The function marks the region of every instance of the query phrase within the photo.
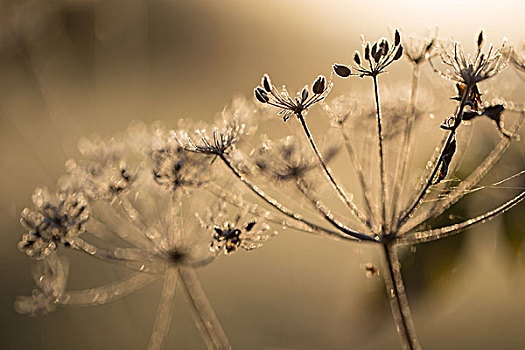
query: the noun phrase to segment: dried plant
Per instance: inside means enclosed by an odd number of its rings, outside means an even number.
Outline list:
[[[515,139],[525,116],[525,110],[518,104],[500,101],[484,105],[478,84],[495,76],[506,67],[509,55],[504,54],[504,47],[483,53],[484,33],[479,32],[476,55],[466,55],[457,42],[449,53],[435,38],[403,40],[396,29],[392,41],[383,38],[374,43],[363,42],[362,52],[355,52],[353,66],[334,64],[333,69],[338,77],[372,78],[372,100],[354,96],[325,102],[334,82],[320,75],[294,97],[284,88],[277,90],[266,73],[254,91],[256,102],[269,108],[259,111],[249,102],[237,99],[213,126],[181,124],[178,129],[168,129],[156,124],[149,128],[139,124],[130,128],[125,139],[82,141],[81,151],[85,159],[67,162],[67,176],[60,180],[56,195],[39,188],[33,197],[35,209],[24,209],[21,220],[26,230],[19,245],[20,250],[37,261],[34,275],[37,287],[31,296],[18,298],[16,308],[19,312],[31,315],[47,314],[59,306],[103,304],[133,292],[159,278],[164,279],[157,316],[149,346],[150,350],[160,348],[167,332],[177,280],[181,280],[207,348],[230,349],[228,340],[200,285],[195,269],[212,263],[220,256],[257,248],[276,233],[270,227],[277,226],[351,242],[367,242],[380,248],[384,262],[382,274],[402,347],[409,349],[420,348],[401,273],[398,248],[448,237],[499,215],[524,200],[525,190],[494,209],[467,220],[442,227],[429,227],[430,223],[473,189]],[[416,140],[415,127],[428,121],[418,98],[421,65],[427,62],[443,77],[456,83],[457,95],[447,102],[459,101],[455,113],[432,131],[446,133],[420,177],[411,172],[410,162]],[[68,263],[58,252],[61,245],[133,271],[129,278],[102,287],[78,291],[67,290]],[[502,139],[465,179],[451,179],[457,166],[457,154],[462,153],[461,130],[483,115],[494,121]],[[305,139],[291,136],[275,141],[266,137],[258,148],[246,141],[255,130],[257,115],[275,108],[284,122],[297,120]],[[408,99],[380,99],[379,76],[401,59],[404,55],[413,67]],[[331,141],[320,148],[308,124],[307,114],[312,108],[324,111],[341,140],[330,136]],[[343,147],[347,154],[346,172],[355,171],[356,189],[363,195],[360,204],[348,190],[328,164]],[[347,209],[347,215],[339,214],[327,204],[324,182]],[[509,127],[503,128],[503,113],[515,115]],[[440,70],[434,62],[438,55],[448,70]],[[371,276],[379,271],[368,263],[366,269]],[[513,58],[519,68],[520,58]]]

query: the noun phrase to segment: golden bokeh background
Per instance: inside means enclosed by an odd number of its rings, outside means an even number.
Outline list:
[[[95,133],[106,137],[122,131],[134,120],[173,122],[180,118],[211,120],[236,95],[249,96],[265,71],[295,91],[319,74],[328,74],[333,62],[350,62],[354,50],[359,49],[361,33],[371,40],[383,36],[390,36],[393,28],[422,35],[438,26],[441,37],[472,43],[480,28],[484,28],[488,41],[499,43],[504,35],[512,45],[525,41],[524,21],[525,5],[522,1],[355,1],[335,0],[321,1],[161,0],[89,1],[89,0],[1,1],[0,42],[0,191],[0,280],[0,349],[145,349],[154,320],[161,283],[156,283],[139,292],[112,304],[88,308],[62,308],[47,317],[35,319],[16,314],[11,303],[17,295],[27,295],[33,287],[29,260],[15,248],[22,230],[18,222],[20,210],[29,205],[35,186],[53,186],[63,172],[65,159],[77,156],[77,139]],[[374,247],[351,245],[285,231],[260,250],[223,259],[200,271],[201,280],[235,349],[389,349],[399,347],[380,278],[367,278],[362,265],[377,259]],[[525,347],[525,257],[520,252],[511,258],[501,242],[503,220],[497,220],[465,233],[460,254],[439,278],[431,279],[424,294],[410,300],[421,342],[428,349],[516,349]],[[70,289],[90,288],[121,276],[118,268],[72,253]],[[165,348],[204,349],[183,299],[180,295]],[[402,63],[383,79],[387,85],[397,80],[408,83],[409,65]],[[332,94],[368,88],[367,82],[338,80]],[[514,95],[523,99],[524,81],[510,78],[507,85],[517,89]],[[424,263],[441,267],[441,259],[449,259],[438,250]],[[517,146],[515,166],[523,170],[523,140]],[[424,80],[432,76],[427,66]],[[513,210],[523,214],[523,204]]]

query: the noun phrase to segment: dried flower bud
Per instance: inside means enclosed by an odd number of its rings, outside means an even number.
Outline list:
[[[361,61],[360,56],[358,52],[355,52],[354,59],[355,63],[358,65],[362,64],[361,63]]]
[[[483,30],[480,30],[480,32],[478,36],[477,43],[478,48],[481,48],[482,44],[483,46],[484,39]]]
[[[260,87],[256,87],[254,91],[254,94],[257,100],[262,103],[266,103],[269,102],[269,98],[265,90]]]
[[[367,43],[367,44],[364,51],[364,59],[366,60],[370,60],[370,43]]]
[[[382,49],[378,49],[373,57],[376,63],[380,60],[383,53],[382,54]]]
[[[400,45],[394,57],[394,60],[397,60],[401,58],[403,54],[403,47],[401,46]]]
[[[382,55],[386,56],[387,52],[388,54],[389,49],[389,45],[387,40],[385,39],[381,42],[380,46],[382,49]]]
[[[271,82],[270,77],[266,74],[265,73],[262,79],[262,85],[265,91],[266,90],[267,92],[271,92]]]
[[[426,47],[425,49],[425,53],[426,53],[430,52],[434,45],[435,41],[433,38]]]
[[[316,94],[321,94],[325,91],[326,87],[326,79],[324,76],[320,75],[314,82],[312,88],[313,93]]]
[[[400,45],[401,41],[401,37],[399,32],[396,28],[394,35],[394,45],[396,46]]]
[[[301,93],[301,95],[302,101],[306,101],[306,100],[308,97],[308,91],[307,87],[304,87]]]
[[[334,64],[333,67],[334,72],[339,76],[345,78],[349,76],[350,76],[351,72],[350,68],[345,65],[339,64]]]
[[[374,43],[371,49],[371,56],[375,59],[376,59],[377,51],[377,43]]]

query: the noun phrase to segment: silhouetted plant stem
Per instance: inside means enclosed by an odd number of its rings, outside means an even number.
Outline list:
[[[323,158],[314,140],[312,135],[302,114],[298,112],[297,117],[301,123],[306,136],[321,166],[326,176],[330,182],[333,188],[337,193],[339,197],[347,206],[355,217],[368,229],[373,230],[370,221],[361,213],[357,207],[335,180],[331,172]]]
[[[381,185],[381,197],[380,202],[382,226],[382,232],[386,234],[388,225],[386,219],[386,184],[385,173],[384,160],[383,139],[382,122],[382,118],[380,104],[380,100],[377,75],[373,75],[373,81],[375,98],[378,132],[379,156],[380,177]]]
[[[460,104],[455,115],[455,123],[459,120],[458,124],[453,126],[448,135],[444,145],[436,162],[433,167],[433,169],[425,184],[419,193],[419,194],[408,208],[404,212],[397,224],[396,231],[408,220],[413,212],[419,205],[425,196],[428,190],[432,184],[435,177],[440,167],[442,161],[442,157],[452,141],[461,122],[463,110],[466,104],[472,86],[467,86],[461,99]]]
[[[419,64],[413,64],[412,77],[409,100],[407,108],[406,125],[405,131],[402,135],[401,148],[401,152],[399,155],[394,182],[394,188],[392,194],[392,207],[391,216],[392,228],[398,223],[395,222],[398,210],[397,206],[399,202],[397,199],[401,193],[405,178],[406,168],[411,152],[412,132],[415,121],[415,117],[417,94],[419,79]]]
[[[178,269],[180,278],[187,293],[195,320],[208,349],[213,350],[223,350],[232,349],[229,341],[212,307],[207,298],[201,285],[195,270],[191,267],[181,265]]]
[[[396,247],[393,241],[382,242],[383,253],[385,261],[384,266],[385,271],[383,278],[385,282],[386,290],[390,304],[394,321],[396,325],[397,332],[403,348],[412,350],[421,349],[416,333],[402,277],[401,270],[401,266],[397,256]]]

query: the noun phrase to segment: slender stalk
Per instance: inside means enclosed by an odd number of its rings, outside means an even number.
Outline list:
[[[466,192],[468,191],[480,181],[494,165],[499,160],[501,156],[510,145],[511,141],[509,138],[503,138],[477,167],[473,172],[454,189],[450,192],[444,200],[438,202],[429,210],[417,216],[403,227],[403,232],[408,232],[430,218],[438,216],[463,197]],[[512,134],[516,134],[525,119],[525,112],[521,112],[518,120],[509,131]]]
[[[150,339],[148,350],[159,350],[161,349],[168,332],[171,319],[178,276],[177,269],[172,267],[166,270],[164,281],[160,297],[156,320]]]
[[[521,202],[525,197],[525,191],[523,191],[518,195],[502,205],[486,213],[457,224],[421,232],[415,232],[401,237],[397,242],[405,245],[410,244],[428,242],[451,236],[472,227],[477,224],[489,221],[510,209]]]
[[[178,270],[185,289],[190,302],[195,320],[208,349],[219,349],[217,350],[232,349],[228,339],[213,310],[204,292],[194,269],[186,266],[180,266]]]
[[[375,99],[377,118],[378,134],[380,171],[381,185],[381,198],[380,203],[382,223],[381,222],[383,232],[387,232],[388,225],[386,219],[386,200],[387,194],[385,174],[384,157],[383,142],[382,121],[382,117],[381,113],[379,92],[378,85],[377,75],[373,75],[373,80]]]
[[[344,125],[341,125],[341,131],[346,149],[351,162],[353,166],[361,186],[363,192],[363,196],[365,203],[365,209],[372,222],[374,215],[372,201],[370,197],[371,191],[365,178],[362,167],[351,143],[350,137]]]
[[[57,299],[57,303],[64,306],[85,306],[106,304],[115,301],[136,291],[144,287],[154,281],[158,276],[142,273],[138,273],[117,282],[115,282],[105,286],[81,290],[69,291],[65,292]]]
[[[345,203],[352,213],[360,222],[362,224],[369,229],[372,230],[372,227],[369,219],[359,211],[358,207],[353,202],[346,194],[344,191],[337,183],[326,163],[323,158],[316,144],[310,131],[302,114],[300,112],[297,117],[301,123],[306,136],[321,166],[325,173],[333,188],[337,193],[340,199]]]
[[[348,230],[348,228],[340,221],[318,200],[309,194],[307,189],[307,185],[303,179],[298,179],[296,183],[298,189],[303,195],[318,211],[328,223],[339,229],[342,227]],[[367,235],[363,235],[359,238],[363,240],[376,242],[378,241]]]
[[[391,241],[382,243],[385,263],[384,264],[385,271],[383,275],[385,283],[386,289],[398,335],[400,339],[403,349],[408,349],[412,350],[421,349],[416,333],[401,274],[401,268],[394,243]]]
[[[391,224],[393,228],[396,224],[395,220],[398,214],[398,207],[399,202],[398,198],[400,194],[405,180],[406,168],[411,152],[412,131],[415,123],[415,116],[417,95],[420,72],[418,64],[414,64],[413,67],[409,101],[407,108],[407,122],[405,131],[402,135],[401,147],[401,151],[397,165],[394,181],[394,188],[392,194]]]
[[[266,195],[263,191],[243,177],[239,171],[227,158],[223,153],[219,157],[238,179],[242,182],[255,194],[265,202],[283,214],[297,221],[305,224],[315,231],[324,233],[330,235],[334,235],[334,231],[327,230],[323,227],[310,222],[297,214],[294,213],[274,199]],[[349,229],[339,228],[342,232],[335,232],[336,236],[343,239],[348,239],[352,240],[359,239],[365,234]]]
[[[218,185],[210,183],[205,187],[208,191],[222,200],[240,209],[247,210],[252,214],[273,223],[283,227],[297,230],[301,232],[322,235],[330,238],[334,238],[339,234],[326,228],[322,228],[327,232],[331,232],[331,236],[324,233],[315,231],[305,224],[295,221],[287,221],[276,217],[266,210],[259,209],[256,205],[247,202],[239,198],[232,194],[220,189]],[[211,189],[212,185],[216,189]]]
[[[404,212],[397,224],[396,231],[403,225],[413,212],[419,205],[425,196],[428,190],[432,184],[434,179],[441,164],[444,153],[447,148],[454,138],[456,131],[457,127],[459,127],[462,117],[463,110],[466,104],[467,99],[471,89],[471,86],[467,86],[463,95],[455,117],[455,124],[452,129],[449,133],[442,149],[439,157],[434,166],[432,171],[425,184],[416,198],[408,208]]]

